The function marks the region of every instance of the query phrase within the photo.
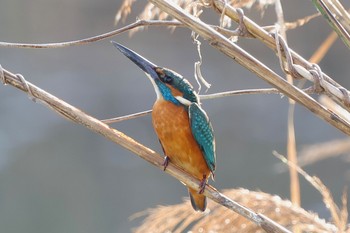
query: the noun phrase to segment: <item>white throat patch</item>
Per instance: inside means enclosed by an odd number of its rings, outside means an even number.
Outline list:
[[[152,77],[147,73],[145,73],[147,77],[148,77],[152,84],[156,93],[157,97],[157,99],[161,99],[162,97],[162,95],[157,85]]]
[[[176,99],[182,104],[186,106],[190,106],[192,103],[192,102],[186,99],[181,96],[175,96]]]

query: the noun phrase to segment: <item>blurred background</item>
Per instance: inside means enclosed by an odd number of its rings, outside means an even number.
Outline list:
[[[28,99],[26,95],[10,86],[0,86],[0,231],[8,233],[54,233],[73,232],[92,233],[129,232],[141,222],[128,219],[133,214],[158,205],[178,204],[187,194],[186,188],[176,180],[129,152],[83,127],[66,120],[47,108]],[[0,65],[14,73],[21,73],[30,82],[99,119],[115,117],[150,109],[155,99],[155,94],[152,85],[143,73],[111,45],[109,39],[95,43],[59,49],[34,49],[0,48]],[[278,172],[275,166],[280,163],[272,154],[273,149],[285,155],[286,151],[288,99],[279,95],[246,95],[203,101],[204,107],[211,119],[215,131],[217,146],[217,170],[215,183],[211,182],[217,189],[224,189],[241,187],[276,194],[284,198],[289,198],[289,177],[287,172]],[[0,0],[0,41],[15,42],[40,43],[70,41],[104,33],[115,29],[114,18],[122,0],[33,0],[29,1],[13,0]],[[196,47],[191,41],[189,29],[179,28],[172,33],[167,28],[151,27],[130,37],[125,33],[111,38],[141,54],[158,65],[170,68],[184,75],[197,87],[193,75],[193,65],[198,59]],[[269,87],[266,83],[204,42],[202,46],[203,63],[202,74],[212,86],[207,93],[240,89]],[[297,105],[295,113],[296,138],[298,149],[310,144],[345,138],[344,134],[316,117],[304,107]],[[304,168],[309,174],[318,176],[330,189],[338,204],[344,187],[350,183],[349,157],[344,156],[321,161]],[[326,21],[319,16],[308,24],[287,33],[290,47],[304,57],[309,58],[331,31]],[[324,72],[348,89],[350,85],[349,49],[338,39],[320,64]],[[152,127],[150,115],[111,125],[158,152],[162,151]],[[302,206],[317,213],[326,219],[330,216],[318,192],[301,177]],[[240,40],[239,44],[282,76],[277,58],[269,49],[254,40]],[[310,0],[282,1],[286,21],[293,21],[316,12]],[[254,9],[245,11],[247,15],[260,25],[271,25],[277,20],[272,5],[262,15]],[[145,1],[138,1],[125,24],[133,22],[145,5]],[[207,22],[217,24],[220,16],[208,9],[203,16]],[[343,1],[346,7],[350,6],[349,1]]]

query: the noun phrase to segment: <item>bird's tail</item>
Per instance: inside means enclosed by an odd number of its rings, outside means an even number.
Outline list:
[[[206,199],[206,196],[202,194],[198,194],[198,191],[190,188],[188,189],[189,193],[191,202],[191,204],[194,210],[204,212],[206,208],[207,203]]]

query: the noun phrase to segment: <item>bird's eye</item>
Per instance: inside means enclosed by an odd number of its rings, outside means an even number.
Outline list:
[[[172,77],[166,75],[163,69],[159,68],[157,68],[156,71],[159,76],[160,79],[165,83],[166,83],[170,84],[172,81],[173,80]]]
[[[169,83],[169,85],[172,81],[172,77],[168,76],[165,76],[163,79],[165,83]]]

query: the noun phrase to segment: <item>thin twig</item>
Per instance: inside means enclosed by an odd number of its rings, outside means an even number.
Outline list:
[[[350,141],[349,137],[344,139],[337,139],[305,146],[299,153],[299,164],[297,164],[301,167],[316,163],[326,159],[328,159],[343,155],[348,155],[350,152]]]
[[[264,89],[251,89],[241,90],[231,91],[216,93],[212,94],[200,95],[199,96],[201,100],[206,100],[233,96],[237,95],[254,94],[281,94],[277,89],[273,88],[268,88]],[[145,116],[151,113],[153,111],[151,110],[147,110],[145,111],[139,112],[131,114],[118,117],[101,120],[101,122],[105,123],[106,124],[110,124],[133,119],[140,117]]]
[[[250,89],[238,90],[222,92],[211,94],[199,95],[200,99],[203,100],[215,99],[217,98],[228,97],[232,96],[250,94],[248,95],[255,94],[282,94],[278,89],[274,88],[265,88],[261,89]]]
[[[125,32],[138,27],[155,26],[183,26],[180,22],[172,20],[136,20],[135,22],[128,25],[119,29],[95,36],[78,40],[65,42],[49,43],[32,44],[28,43],[18,43],[4,42],[0,42],[0,47],[21,48],[32,48],[36,49],[61,48],[65,47],[82,45],[107,39],[114,36]]]
[[[0,79],[5,84],[9,84],[33,96],[37,100],[57,113],[74,122],[82,125],[96,133],[97,133],[129,150],[158,168],[162,170],[164,169],[162,156],[119,131],[110,127],[97,119],[96,119],[71,105],[48,93],[23,79],[21,79],[16,75],[4,69],[0,65]],[[289,233],[289,231],[275,223],[272,224],[268,218],[253,211],[228,198],[211,186],[207,185],[203,194],[212,200],[234,211],[244,217],[260,226],[264,229],[271,229],[266,232],[276,232]],[[165,172],[169,174],[188,186],[198,191],[200,187],[200,181],[169,162],[169,164]]]
[[[112,118],[101,120],[102,123],[108,124],[120,122],[125,120],[129,120],[133,119],[150,114],[153,111],[151,110],[148,110],[144,111],[127,115],[122,116],[120,117]]]
[[[303,26],[308,23],[313,19],[321,15],[320,13],[316,13],[311,15],[310,15],[300,19],[296,20],[292,22],[285,22],[285,29],[288,30],[296,29],[297,28]],[[270,25],[272,26],[263,26],[262,28],[267,31],[271,32],[275,29],[275,25]]]
[[[277,89],[275,88],[264,88],[262,89],[248,89],[229,91],[210,94],[200,95],[199,94],[200,100],[209,100],[226,97],[230,97],[239,95],[266,94],[278,94],[282,96],[284,95]],[[127,115],[125,115],[118,117],[101,120],[104,123],[108,124],[120,122],[122,121],[134,119],[140,117],[145,116],[152,112],[152,110],[147,110],[145,111],[139,112]],[[305,91],[305,92],[310,94],[314,94],[316,92],[311,88],[307,88],[303,90]]]

